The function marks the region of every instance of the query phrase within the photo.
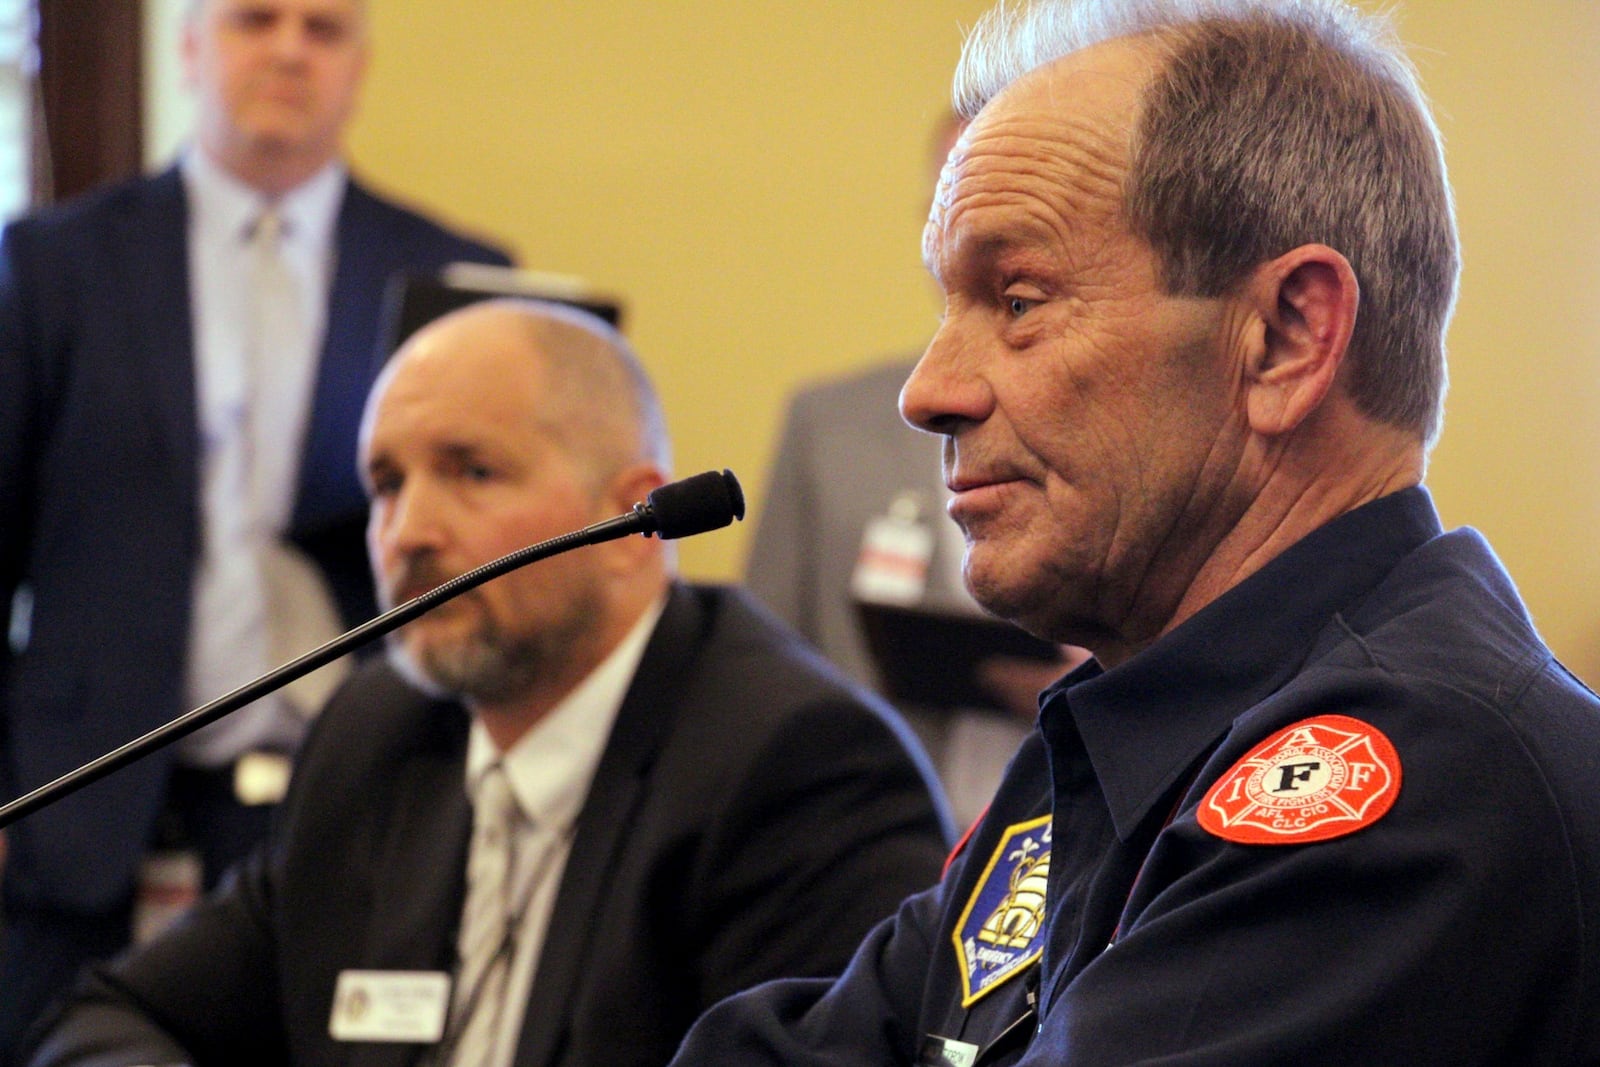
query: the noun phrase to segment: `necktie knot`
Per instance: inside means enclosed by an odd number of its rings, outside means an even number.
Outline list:
[[[479,782],[474,800],[474,820],[476,831],[483,839],[485,845],[497,849],[507,849],[519,810],[503,765],[495,762],[485,773]]]
[[[257,247],[278,248],[290,228],[275,206],[267,206],[254,218],[247,228],[246,235],[248,240]]]

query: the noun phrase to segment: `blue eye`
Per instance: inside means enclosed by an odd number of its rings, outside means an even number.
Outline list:
[[[1040,302],[1019,296],[1010,296],[1008,300],[1008,311],[1013,318],[1021,317],[1036,306]]]

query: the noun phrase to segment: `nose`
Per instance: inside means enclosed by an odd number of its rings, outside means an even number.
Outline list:
[[[977,369],[970,347],[962,342],[960,321],[947,315],[904,385],[898,401],[902,418],[916,428],[932,433],[953,435],[966,425],[981,422],[993,411],[993,394]]]
[[[303,19],[284,17],[277,20],[272,26],[269,41],[272,55],[278,61],[284,63],[295,63],[304,59],[309,41],[309,30]]]
[[[375,566],[387,568],[395,562],[419,553],[438,549],[444,541],[447,533],[437,495],[422,479],[408,478],[401,487],[386,495],[375,497],[370,508],[368,530],[370,552]]]

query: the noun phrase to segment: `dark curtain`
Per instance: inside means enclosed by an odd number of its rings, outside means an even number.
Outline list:
[[[142,0],[36,0],[38,17],[40,115],[44,129],[34,140],[41,150],[36,157],[37,202],[66,199],[97,186],[137,174],[142,166]]]

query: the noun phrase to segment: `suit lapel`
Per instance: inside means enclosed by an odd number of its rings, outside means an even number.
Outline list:
[[[313,529],[365,506],[349,473],[356,450],[356,433],[369,385],[387,354],[379,351],[376,333],[383,288],[394,257],[387,247],[385,227],[376,200],[353,181],[348,181],[337,219],[334,243],[335,261],[323,345],[319,354],[314,395],[302,455],[293,526],[297,530]]]
[[[369,925],[363,967],[380,970],[452,971],[454,960],[454,942],[464,891],[465,866],[471,819],[470,807],[462,784],[466,718],[456,710],[434,705],[416,732],[431,739],[403,767],[395,783],[396,811],[380,856],[376,882],[378,888]],[[366,1043],[350,1045],[350,1067],[400,1067],[415,1062],[423,1048],[404,1044]]]
[[[138,362],[137,378],[147,386],[143,398],[162,439],[171,450],[172,462],[167,466],[177,480],[172,487],[172,499],[190,502],[191,511],[199,490],[199,448],[194,346],[191,312],[187,234],[188,209],[181,177],[175,165],[136,189],[129,211],[118,216],[111,240],[115,245],[105,261],[119,290],[130,297],[120,302],[126,316],[127,353]]]
[[[648,773],[663,740],[669,734],[676,708],[677,679],[693,661],[705,622],[705,612],[692,591],[675,585],[625,697],[576,826],[573,845],[548,926],[514,1061],[516,1067],[546,1067],[558,1055],[579,985],[594,947],[589,935],[636,811],[649,793]]]

